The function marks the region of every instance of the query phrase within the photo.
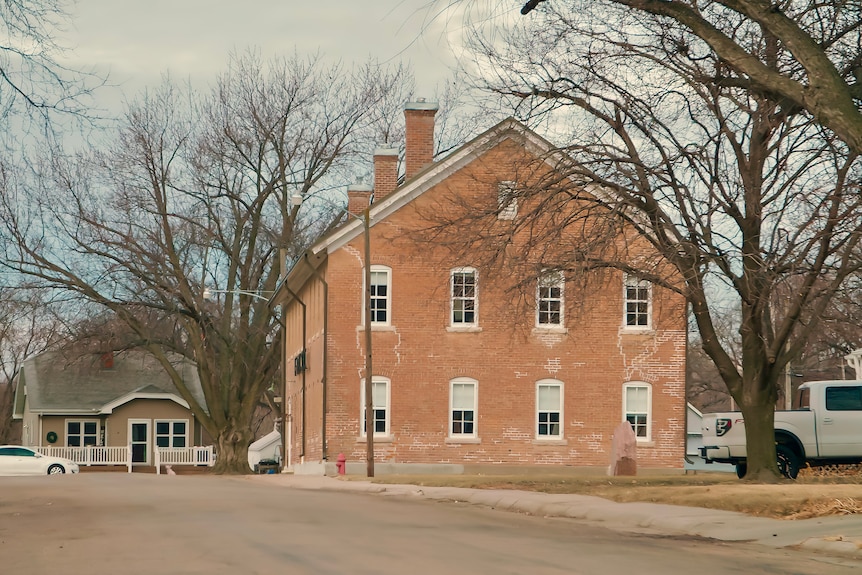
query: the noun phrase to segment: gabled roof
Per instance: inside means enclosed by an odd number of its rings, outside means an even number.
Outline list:
[[[446,156],[428,165],[380,201],[371,205],[369,212],[371,226],[386,218],[494,147],[509,139],[516,140],[527,151],[542,159],[550,166],[557,167],[563,162],[571,161],[569,157],[535,132],[513,118],[508,118],[456,149]],[[352,217],[348,222],[325,235],[309,248],[293,266],[279,286],[274,300],[283,297],[288,301],[294,297],[294,290],[299,289],[320,266],[328,254],[342,247],[363,233],[365,223]]]
[[[29,409],[32,413],[49,414],[87,414],[110,413],[115,408],[134,399],[156,399],[171,400],[188,408],[188,403],[182,399],[166,371],[150,353],[142,351],[125,351],[114,353],[112,367],[104,367],[102,354],[65,355],[60,352],[46,352],[25,361],[20,372],[16,396],[24,390]],[[173,360],[174,366],[183,378],[196,400],[206,409],[206,405],[195,365],[187,359],[177,356]]]
[[[513,118],[508,118],[453,151],[447,156],[428,165],[409,180],[405,182],[380,202],[373,203],[370,208],[371,227],[415,199],[434,186],[443,181],[487,151],[508,139],[514,139],[529,152],[543,159],[549,166],[556,167],[561,161],[570,159],[565,154],[559,151],[548,141]],[[355,218],[324,236],[309,249],[310,255],[333,252],[363,233],[363,223]]]

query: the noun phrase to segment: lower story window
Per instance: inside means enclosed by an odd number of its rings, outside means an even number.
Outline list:
[[[85,420],[81,421],[66,421],[66,445],[74,447],[93,446],[98,445],[99,429],[99,422],[95,420]]]
[[[539,382],[537,385],[537,435],[539,439],[553,439],[561,437],[562,403],[562,384],[558,382]]]
[[[166,448],[183,448],[187,446],[187,420],[157,420],[155,423],[155,441],[157,447]]]
[[[389,391],[390,381],[385,378],[379,378],[375,377],[372,381],[372,400],[373,428],[375,436],[384,436],[389,435],[390,423],[389,396]],[[364,436],[367,432],[365,405],[365,385],[363,380],[361,392],[361,407],[362,435]]]
[[[450,386],[451,419],[450,424],[450,435],[454,437],[476,437],[475,421],[477,381],[466,378],[459,378],[451,381]]]
[[[624,417],[631,425],[635,435],[638,441],[649,441],[651,433],[650,425],[651,413],[651,388],[649,384],[643,383],[629,383],[624,385],[624,395],[623,399],[624,407]]]

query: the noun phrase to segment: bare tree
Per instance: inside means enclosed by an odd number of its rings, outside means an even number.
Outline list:
[[[722,62],[722,67],[704,79],[717,85],[732,85],[766,98],[785,101],[788,105],[805,110],[818,122],[836,134],[856,152],[862,152],[862,30],[862,4],[840,0],[813,2],[802,0],[723,0],[704,2],[685,0],[606,0],[598,2],[579,0],[552,0],[542,3],[532,0],[524,5],[522,11],[531,17],[543,15],[568,19],[589,19],[598,26],[623,29],[633,16],[649,16],[659,27],[681,31],[681,47],[703,54],[708,53]],[[746,32],[773,39],[794,65],[789,67],[776,67],[763,52],[746,40]],[[539,47],[533,47],[530,52],[540,56]],[[512,1],[515,6],[524,2]]]
[[[169,373],[177,389],[218,446],[217,472],[248,473],[246,449],[253,438],[253,416],[266,390],[278,384],[282,332],[277,312],[266,301],[276,288],[281,273],[326,222],[326,213],[305,208],[301,213],[290,203],[290,194],[322,192],[345,182],[359,156],[364,156],[377,139],[373,111],[410,79],[402,68],[389,70],[372,64],[356,69],[326,65],[320,58],[295,56],[265,65],[253,54],[236,57],[207,98],[168,82],[130,107],[117,138],[105,149],[72,159],[56,157],[35,183],[6,178],[2,185],[7,265],[49,286],[107,309],[138,337],[137,345],[153,354]],[[168,358],[172,351],[196,361],[207,405],[197,402]]]
[[[0,21],[3,25],[5,41],[0,46],[0,117],[5,125],[4,136],[15,138],[12,133],[26,133],[33,126],[41,131],[50,130],[53,118],[58,115],[82,119],[88,116],[87,98],[95,88],[103,84],[104,80],[93,72],[71,69],[63,65],[58,58],[66,51],[56,40],[55,35],[68,19],[65,0],[8,0],[0,4]]]
[[[804,114],[795,101],[731,82],[715,81],[729,72],[728,63],[664,20],[623,9],[609,17],[604,3],[575,14],[563,9],[544,11],[542,19],[515,27],[511,35],[478,40],[477,52],[487,59],[484,70],[494,70],[488,86],[518,113],[565,141],[574,162],[562,165],[569,187],[551,194],[565,182],[545,182],[518,192],[542,211],[520,213],[513,233],[529,234],[532,250],[546,250],[549,245],[570,247],[568,260],[556,263],[571,270],[620,269],[681,292],[689,302],[702,345],[745,417],[749,478],[770,482],[779,476],[772,427],[778,387],[792,358],[799,358],[834,297],[859,270],[862,233],[862,200],[859,191],[860,166],[857,155]],[[801,66],[773,34],[735,21],[740,26],[726,29],[732,40],[782,74],[798,74]],[[714,318],[718,307],[729,301],[738,308],[740,357],[721,337]],[[590,219],[609,215],[604,235],[593,230],[578,243],[566,237]],[[630,228],[652,247],[647,253],[636,242],[621,246],[618,239]],[[553,228],[533,224],[547,213],[559,214]]]
[[[47,294],[39,291],[1,286],[0,291],[0,443],[11,443],[19,441],[21,431],[12,419],[14,392],[13,383],[23,361],[32,355],[41,352],[57,341],[62,335],[63,330],[61,321],[54,313],[47,300]]]

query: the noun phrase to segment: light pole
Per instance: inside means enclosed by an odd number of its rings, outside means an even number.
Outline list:
[[[214,294],[234,294],[245,295],[254,298],[266,301],[269,301],[269,298],[261,294],[266,292],[259,292],[239,289],[231,290],[221,290],[206,288],[204,288],[202,295],[203,299],[208,301],[211,300]]]
[[[364,392],[365,398],[365,410],[366,457],[367,477],[374,477],[374,438],[373,380],[371,313],[371,273],[370,266],[371,254],[370,231],[370,201],[360,216],[340,206],[336,206],[345,214],[361,222],[363,226],[364,238],[364,277],[365,281],[364,308],[365,364]],[[304,199],[301,194],[293,194],[290,201],[294,206],[299,207]],[[324,198],[318,197],[319,200],[335,205]]]

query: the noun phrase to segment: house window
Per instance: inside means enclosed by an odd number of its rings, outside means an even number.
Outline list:
[[[562,383],[554,380],[545,380],[537,383],[537,398],[536,402],[537,410],[537,438],[542,439],[561,439],[562,401]]]
[[[649,441],[651,436],[650,422],[651,418],[651,385],[644,383],[626,383],[623,388],[623,401],[624,417],[631,425],[638,442]]]
[[[451,322],[453,326],[477,326],[477,309],[478,305],[477,290],[477,271],[473,268],[457,268],[451,271]]]
[[[390,428],[390,411],[389,407],[390,393],[390,379],[379,377],[372,378],[372,404],[374,436],[388,436]],[[362,379],[360,396],[361,402],[360,408],[361,414],[360,419],[362,423],[361,430],[361,435],[365,436],[367,431],[365,412],[365,383]]]
[[[539,279],[537,289],[537,311],[536,322],[538,327],[559,327],[563,325],[564,293],[564,280],[563,273],[558,271],[544,273]]]
[[[155,442],[157,447],[164,448],[185,448],[187,445],[187,436],[188,420],[155,420]]]
[[[450,437],[476,437],[476,415],[477,393],[477,381],[469,378],[457,378],[450,381]]]
[[[498,219],[503,220],[512,220],[517,216],[518,201],[515,195],[516,189],[516,184],[512,181],[503,181],[498,183]]]
[[[372,265],[370,273],[371,277],[371,317],[372,324],[383,325],[390,325],[391,291],[391,268],[384,266]]]
[[[99,422],[96,420],[66,420],[66,445],[71,447],[94,446],[98,446],[99,430]]]
[[[635,329],[648,329],[651,324],[651,303],[650,299],[651,291],[651,284],[647,281],[634,276],[627,276],[625,282],[625,302],[624,319],[626,328]]]

